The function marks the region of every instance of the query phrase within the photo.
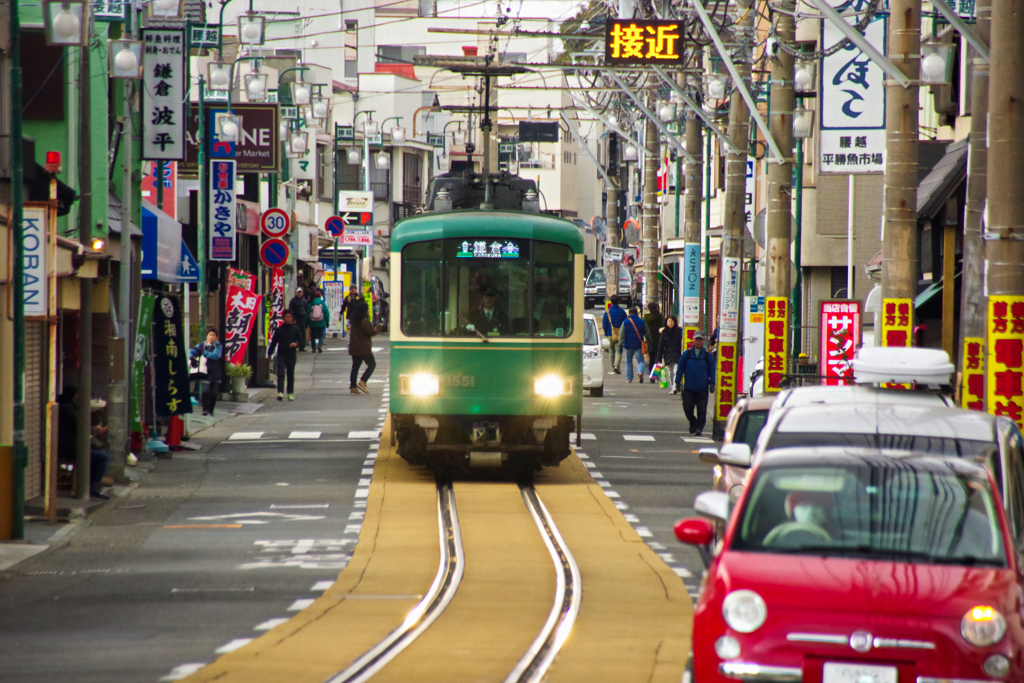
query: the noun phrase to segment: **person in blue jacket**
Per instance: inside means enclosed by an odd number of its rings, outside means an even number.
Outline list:
[[[610,300],[611,304],[605,312],[602,321],[602,325],[605,336],[610,339],[612,373],[620,374],[619,363],[622,354],[621,339],[621,327],[627,316],[626,312],[619,306],[619,295],[612,295]]]
[[[633,358],[636,357],[640,384],[644,382],[645,366],[644,355],[642,351],[643,344],[647,334],[645,323],[639,315],[638,311],[635,307],[629,309],[629,315],[622,324],[621,330],[622,345],[625,351],[626,372],[627,382],[631,384],[633,377]]]
[[[693,347],[683,352],[678,363],[675,380],[677,386],[683,381],[682,395],[683,409],[689,424],[689,434],[700,437],[705,426],[709,394],[715,391],[715,360],[708,350],[704,349],[704,335],[698,330],[693,338]],[[696,416],[693,414],[696,407]]]
[[[223,346],[218,340],[218,333],[210,327],[205,341],[198,344],[189,351],[190,363],[193,367],[193,372],[197,371],[200,366],[199,357],[206,358],[206,367],[205,376],[200,375],[200,381],[203,387],[201,402],[203,415],[213,415],[220,384],[224,376],[223,367]]]

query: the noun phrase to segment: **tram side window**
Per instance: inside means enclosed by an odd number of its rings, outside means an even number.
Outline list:
[[[443,254],[441,241],[431,241],[411,244],[403,249],[402,262],[402,329],[405,334],[411,336],[438,336],[442,334],[442,288]]]
[[[534,329],[535,336],[554,337],[567,337],[572,333],[573,319],[573,290],[575,278],[573,276],[573,255],[570,249],[563,245],[544,242],[533,242],[533,279],[535,320],[538,324]]]

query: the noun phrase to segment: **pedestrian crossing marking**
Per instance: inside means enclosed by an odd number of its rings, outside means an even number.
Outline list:
[[[229,440],[251,440],[260,439],[265,432],[260,431],[258,432],[236,432],[232,434],[229,438]]]
[[[321,431],[292,431],[289,435],[288,439],[319,439],[321,435]]]
[[[349,432],[348,437],[350,439],[372,439],[377,438],[380,433],[378,429],[375,431],[353,431]]]
[[[627,441],[640,442],[654,442],[656,437],[648,435],[623,435],[623,439]]]
[[[581,433],[581,439],[584,440],[596,440],[596,435],[592,433]]]

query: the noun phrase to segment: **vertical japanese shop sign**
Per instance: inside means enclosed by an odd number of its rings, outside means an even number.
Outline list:
[[[268,343],[282,323],[285,302],[284,281],[284,273],[282,268],[272,268],[270,300],[267,312],[267,337]]]
[[[234,261],[236,256],[236,197],[235,160],[215,160],[211,162],[210,189],[210,260],[219,261]]]
[[[686,243],[684,253],[683,306],[681,324],[695,324],[699,321],[700,289],[700,243]]]
[[[230,363],[237,364],[244,362],[246,349],[250,339],[262,297],[251,292],[231,285],[228,290],[227,301],[227,316],[225,326],[225,356]]]
[[[767,297],[766,304],[765,346],[764,354],[765,360],[764,368],[765,380],[764,387],[765,393],[775,393],[779,391],[782,378],[788,373],[787,362],[787,355],[789,319],[788,297]]]
[[[737,355],[737,342],[719,342],[717,348],[717,376],[716,380],[717,390],[715,420],[723,420],[727,418],[736,400]]]
[[[819,165],[821,173],[883,173],[885,169],[886,134],[885,129],[885,73],[851,42],[846,47],[823,60],[821,70],[820,107],[818,117],[821,123]],[[885,20],[879,16],[871,22],[862,35],[883,54],[885,49]],[[850,12],[846,20],[853,24],[859,16],[851,13],[861,12],[870,4],[868,0],[828,0],[829,4],[842,13]],[[822,20],[821,46],[825,49],[831,48],[844,38],[843,34],[827,20]]]
[[[23,234],[22,238],[24,281],[23,300],[25,316],[46,316],[48,312],[47,241],[48,208],[26,206],[23,210]]]
[[[820,313],[820,338],[819,373],[822,377],[821,384],[830,386],[846,384],[852,382],[854,376],[852,362],[861,340],[861,314],[859,301],[822,301]]]
[[[144,172],[141,191],[143,201],[154,207],[158,208],[158,188],[162,183],[164,205],[161,210],[170,217],[176,219],[176,208],[177,162],[164,162],[162,179],[157,178],[159,164],[155,162],[144,162]]]
[[[1010,418],[1020,427],[1024,429],[1024,296],[993,295],[989,297],[987,389],[988,401],[988,411],[993,414]]]
[[[142,399],[144,392],[144,382],[147,359],[147,349],[152,330],[156,296],[149,294],[142,294],[140,303],[132,364],[130,406],[130,431],[135,432],[141,432],[143,428],[142,423]]]
[[[184,92],[185,70],[185,35],[183,30],[143,29],[143,103],[142,107],[143,141],[142,158],[150,160],[179,160],[185,157],[185,97]]]
[[[193,412],[189,387],[188,350],[185,344],[181,310],[177,297],[161,296],[156,298],[153,329],[153,352],[156,396],[155,407],[157,416],[169,416],[187,414]]]
[[[961,408],[980,411],[985,411],[985,373],[982,360],[985,349],[983,338],[966,337],[963,341],[963,353],[961,403]]]
[[[719,326],[719,342],[736,342],[738,338],[738,327],[740,290],[741,258],[725,257],[723,261],[723,268],[721,290],[721,300]]]
[[[913,301],[908,298],[884,298],[882,304],[882,346],[907,347],[912,346],[913,317],[912,312]]]
[[[684,339],[683,341],[684,347],[683,351],[689,349],[693,347],[694,337],[698,329],[695,325],[692,327],[684,327]]]

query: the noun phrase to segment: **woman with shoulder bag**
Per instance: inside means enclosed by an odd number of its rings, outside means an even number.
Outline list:
[[[198,344],[189,351],[190,367],[190,378],[198,379],[203,388],[201,400],[202,404],[203,415],[212,415],[217,401],[217,395],[220,383],[223,378],[223,346],[218,340],[218,333],[211,328],[208,332],[205,342]]]
[[[679,393],[680,388],[674,381],[677,365],[682,352],[682,329],[678,324],[676,316],[668,315],[665,326],[661,331],[655,357],[655,363],[661,363],[671,379],[673,386],[670,393],[674,395]]]

